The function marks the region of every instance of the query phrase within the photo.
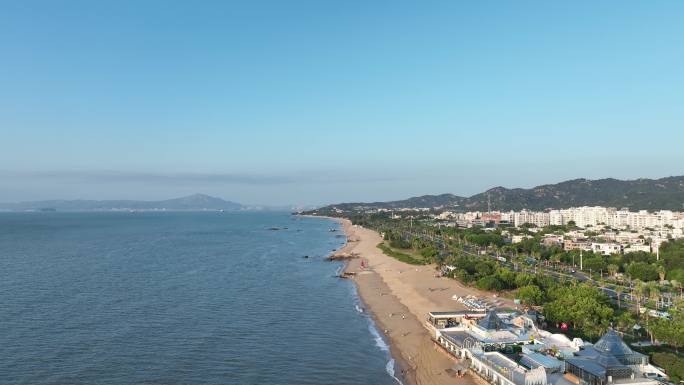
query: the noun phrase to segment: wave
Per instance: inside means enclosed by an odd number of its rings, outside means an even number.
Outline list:
[[[391,356],[390,347],[385,341],[383,337],[378,331],[374,322],[370,315],[364,311],[356,286],[352,284],[353,285],[349,285],[352,297],[355,299],[354,307],[359,314],[367,319],[368,323],[368,329],[376,345],[379,349],[387,354],[388,360],[385,366],[385,370],[390,377],[395,380],[398,385],[404,385],[402,381],[395,375],[396,371],[395,372],[396,360]],[[343,264],[338,269],[337,276],[344,269],[345,265]]]
[[[387,345],[382,337],[375,327],[374,324],[369,323],[368,328],[372,335],[374,339],[376,345],[380,350],[384,351],[389,352],[389,346]]]
[[[374,340],[377,347],[382,351],[387,353],[389,359],[385,366],[386,371],[390,377],[392,377],[399,385],[403,385],[402,381],[395,375],[395,361],[390,354],[390,350],[389,346],[385,341],[381,334],[377,330],[374,323],[370,317],[368,317],[369,323],[368,328]]]
[[[387,363],[386,366],[386,370],[389,375],[400,385],[404,385],[403,384],[400,379],[395,376],[395,361],[392,357]]]

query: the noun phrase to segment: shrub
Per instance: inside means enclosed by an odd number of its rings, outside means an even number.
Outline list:
[[[427,261],[414,258],[411,255],[400,252],[395,251],[388,247],[384,243],[380,243],[376,246],[383,251],[383,253],[405,263],[416,265],[423,265],[427,263]]]
[[[529,305],[540,305],[543,300],[543,294],[541,290],[538,286],[532,285],[528,285],[518,289],[518,296],[524,304]]]
[[[645,262],[633,262],[628,266],[626,270],[629,276],[634,279],[638,279],[642,281],[653,281],[658,279],[658,272],[656,266],[649,264]]]
[[[658,366],[662,367],[670,377],[671,382],[677,383],[683,379],[684,379],[684,358],[672,353],[667,353],[660,352],[656,353],[653,353],[651,357],[653,363]]]
[[[479,279],[476,283],[476,287],[483,290],[492,291],[500,291],[504,289],[504,285],[497,277],[493,276],[487,276]]]

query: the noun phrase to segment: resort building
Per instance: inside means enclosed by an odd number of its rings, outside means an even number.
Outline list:
[[[648,357],[629,349],[617,332],[610,330],[594,345],[577,338],[571,340],[562,334],[554,334],[537,328],[531,316],[517,312],[499,312],[491,310],[487,312],[460,311],[454,312],[430,312],[428,318],[428,323],[434,331],[434,342],[460,360],[459,367],[468,368],[476,375],[494,385],[656,385],[667,378],[666,374],[648,363]]]
[[[438,313],[430,313],[430,321],[434,326],[445,325],[445,328],[435,330],[435,340],[446,349],[461,358],[470,358],[470,349],[476,346],[487,352],[491,351],[506,350],[515,345],[522,345],[530,343],[534,343],[536,328],[532,319],[524,315],[518,315],[514,313],[497,313],[495,309],[485,313],[480,312]]]
[[[642,375],[643,370],[649,367],[656,369],[648,364],[648,356],[632,351],[614,330],[609,330],[597,343],[577,352],[576,356],[566,360],[566,371],[579,379],[581,383],[591,385],[600,385],[642,382],[647,379]]]

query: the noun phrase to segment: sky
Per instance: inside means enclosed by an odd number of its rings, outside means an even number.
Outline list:
[[[279,205],[388,200],[448,192],[468,196],[495,186],[528,187],[576,178],[655,178],[684,174],[684,2],[680,1],[534,1],[199,1],[18,1],[0,1],[0,202],[49,199],[166,199],[200,192],[247,204]]]

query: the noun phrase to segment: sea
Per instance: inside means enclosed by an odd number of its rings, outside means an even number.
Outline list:
[[[352,282],[337,278],[343,263],[325,261],[325,257],[346,242],[338,223],[326,219],[293,216],[284,212],[105,212],[91,213],[29,212],[25,213],[0,213],[0,383],[15,384],[334,384],[397,385],[389,349],[360,302]]]

